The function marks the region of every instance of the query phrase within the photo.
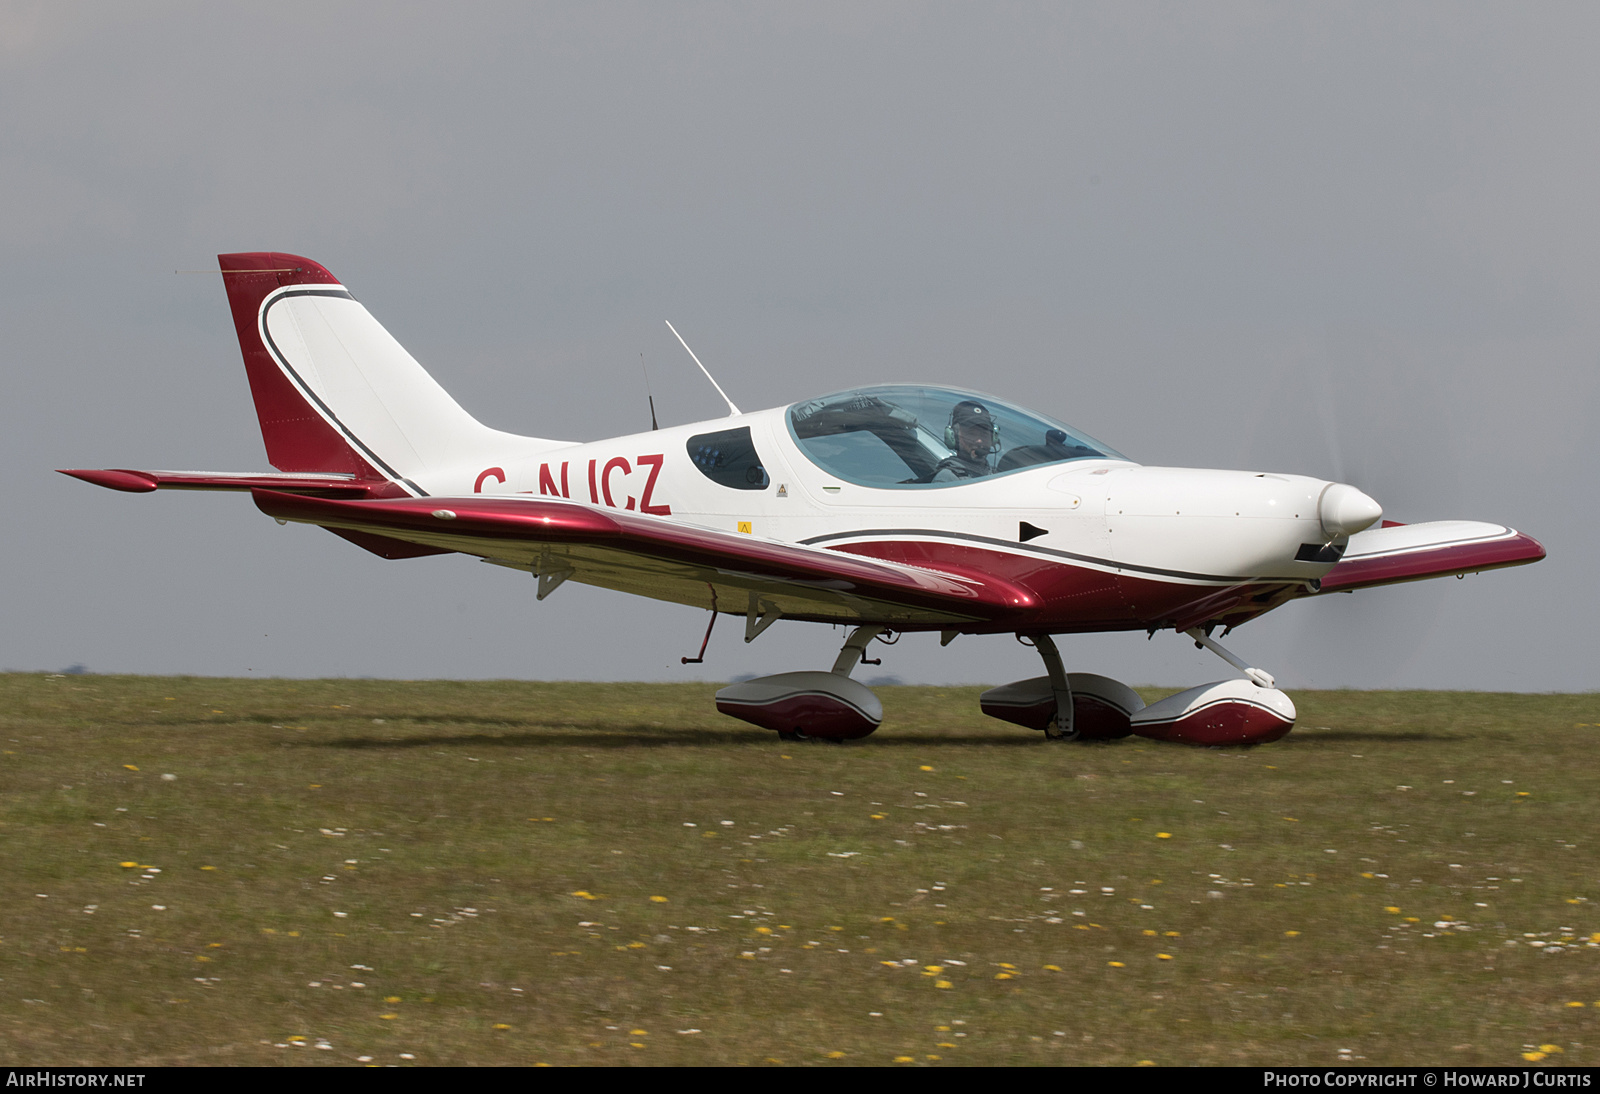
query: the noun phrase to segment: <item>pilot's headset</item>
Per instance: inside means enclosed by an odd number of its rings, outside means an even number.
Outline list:
[[[989,430],[990,441],[989,446],[979,451],[989,455],[1000,449],[1000,432],[998,424],[984,405],[973,400],[962,400],[952,408],[944,436],[945,445],[953,451],[959,452],[957,437],[957,426],[978,426]]]

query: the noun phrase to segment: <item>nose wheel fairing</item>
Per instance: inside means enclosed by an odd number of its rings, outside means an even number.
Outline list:
[[[1132,732],[1150,739],[1205,746],[1261,744],[1279,740],[1293,728],[1297,713],[1292,700],[1283,691],[1258,686],[1247,680],[1235,678],[1189,689],[1145,707],[1132,718]]]

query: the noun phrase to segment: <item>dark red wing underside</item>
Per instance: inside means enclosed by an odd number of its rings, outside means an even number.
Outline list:
[[[362,500],[354,501],[317,498],[269,490],[252,491],[258,507],[271,516],[452,550],[543,573],[569,571],[576,580],[648,594],[652,580],[663,593],[673,583],[695,585],[697,599],[665,594],[661,598],[701,604],[704,586],[744,590],[759,598],[766,596],[790,618],[875,618],[886,604],[905,610],[899,624],[985,621],[1031,613],[1038,601],[1029,589],[991,574],[972,578],[861,558],[844,553],[733,534],[656,518],[552,499],[495,497]],[[633,577],[618,581],[601,572],[632,566]],[[720,610],[746,611],[744,601],[725,597]],[[807,601],[819,605],[817,613],[804,609]],[[841,616],[841,607],[857,606]]]

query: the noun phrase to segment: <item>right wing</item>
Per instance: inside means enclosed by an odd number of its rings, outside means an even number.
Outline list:
[[[1392,524],[1363,531],[1351,537],[1341,561],[1320,580],[1320,593],[1324,594],[1533,563],[1547,557],[1544,547],[1531,537],[1504,526],[1471,521],[1442,521],[1413,524]]]
[[[892,626],[958,625],[1027,612],[1038,604],[1031,591],[993,577],[965,577],[819,548],[715,530],[663,518],[546,497],[490,496],[340,500],[258,488],[251,493],[259,509],[275,518],[319,525],[338,532],[407,543],[434,550],[460,552],[558,581],[567,579],[662,600],[754,617],[775,612],[787,618],[838,623],[872,622]]]
[[[1542,560],[1547,552],[1535,539],[1504,526],[1471,521],[1441,521],[1405,525],[1392,522],[1351,535],[1341,560],[1317,582],[1292,582],[1252,593],[1250,588],[1225,589],[1191,607],[1186,615],[1175,622],[1180,630],[1192,625],[1221,624],[1231,629],[1294,600],[1379,586],[1527,564]]]

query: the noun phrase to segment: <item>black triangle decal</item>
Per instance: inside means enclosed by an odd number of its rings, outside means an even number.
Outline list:
[[[1026,521],[1021,521],[1019,527],[1019,541],[1025,543],[1037,538],[1049,534],[1047,529],[1040,528]]]

